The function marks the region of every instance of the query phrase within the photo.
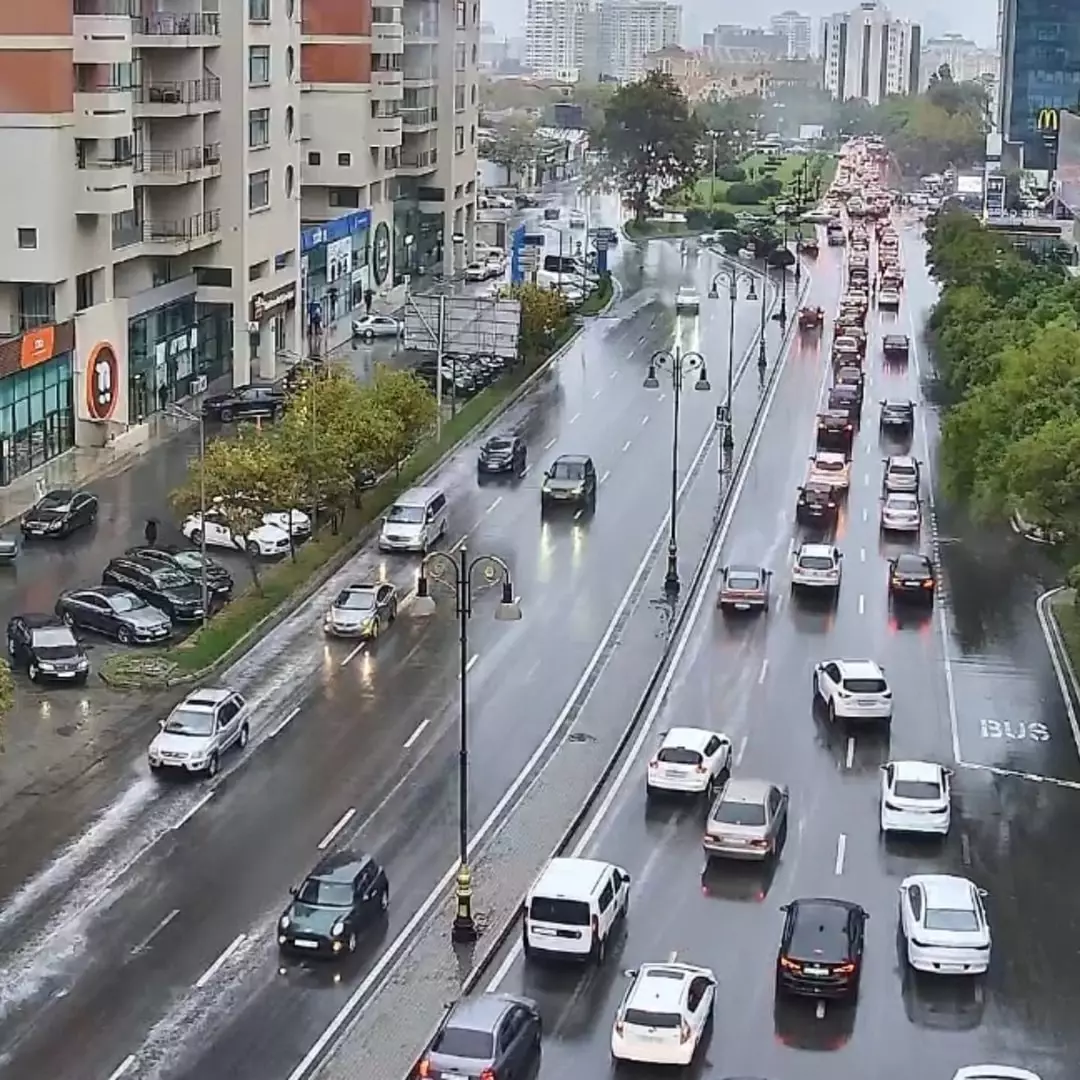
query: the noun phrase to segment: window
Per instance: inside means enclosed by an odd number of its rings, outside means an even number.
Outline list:
[[[37,249],[38,243],[37,228],[19,227],[17,231],[18,248],[28,250]]]
[[[249,0],[249,21],[256,22],[270,22],[270,0]]]
[[[466,67],[467,48],[464,42],[456,44],[455,57],[455,70],[459,71],[464,71]]]
[[[295,122],[294,117],[294,110],[292,106],[287,106],[285,114],[285,128],[287,137],[291,137],[293,135]]]
[[[293,18],[295,11],[295,0],[285,0],[285,9],[287,18],[291,20]]]
[[[291,46],[286,48],[286,73],[289,78],[291,78],[294,72],[295,62],[295,53],[293,47]]]
[[[249,174],[249,211],[255,211],[267,208],[270,202],[270,170],[262,170]]]
[[[476,65],[478,57],[478,47],[476,43],[473,43],[471,49],[471,60],[473,65]]]
[[[475,145],[476,139],[476,129],[475,125],[470,125],[470,145]]]
[[[464,126],[456,126],[454,130],[454,145],[455,153],[461,153],[464,149]]]
[[[321,153],[317,151],[310,151],[308,154],[308,164],[312,166],[317,166],[321,164]]]
[[[289,250],[275,255],[274,264],[275,271],[283,270],[293,264],[295,254],[294,250]]]
[[[291,198],[293,194],[295,179],[293,166],[291,164],[286,166],[284,176],[284,184],[286,197]]]
[[[466,0],[456,0],[455,8],[456,12],[456,25],[457,29],[464,29],[466,26],[466,15],[467,7]]]
[[[82,311],[94,306],[94,282],[93,271],[76,275],[76,309]]]
[[[269,146],[270,140],[270,108],[261,108],[248,111],[248,140],[250,149],[257,149]]]
[[[249,47],[249,86],[268,85],[270,81],[270,50],[269,46],[258,45]]]
[[[477,102],[477,87],[474,83],[471,88],[471,103],[475,105]]]
[[[350,167],[352,162],[351,154],[347,152],[342,152],[337,154],[337,162],[339,167]]]
[[[456,85],[454,89],[455,100],[454,105],[455,111],[463,111],[466,106],[466,87],[463,85]]]
[[[268,269],[268,262],[264,260],[255,264],[250,265],[248,271],[248,281],[255,281],[265,276]]]
[[[355,187],[339,187],[329,189],[328,196],[329,205],[333,207],[351,209],[360,208],[360,190]]]

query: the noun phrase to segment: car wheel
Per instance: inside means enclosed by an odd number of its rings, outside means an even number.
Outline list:
[[[812,695],[815,703],[820,696],[820,686],[818,673],[815,671],[812,677]]]
[[[205,775],[208,777],[213,777],[217,774],[219,767],[219,758],[216,752],[211,755],[205,769]]]
[[[365,329],[362,336],[368,342],[372,341],[374,337],[374,332],[370,329]]]
[[[372,625],[371,638],[372,642],[378,639],[381,628],[381,621],[377,616]]]
[[[117,639],[121,644],[128,645],[132,642],[132,634],[130,629],[125,626],[121,626],[118,630],[117,635]],[[64,621],[71,625],[70,619],[67,615]]]
[[[384,888],[380,895],[380,910],[384,913],[388,910],[389,900],[389,888]]]
[[[220,414],[220,418],[223,423],[228,423],[232,421],[234,416],[232,408],[223,408]]]
[[[29,662],[27,669],[27,673],[31,682],[38,682],[39,670],[37,666],[34,662]]]
[[[195,529],[190,535],[189,539],[192,544],[198,547],[202,547],[202,534],[201,530]]]
[[[389,623],[393,623],[396,619],[398,613],[397,610],[397,605],[395,601],[389,608],[388,619]]]
[[[69,627],[74,627],[74,621],[73,617],[70,612],[64,611],[61,615],[62,621]]]
[[[598,936],[594,944],[594,961],[597,966],[602,965],[606,956],[606,938]]]
[[[250,734],[249,726],[245,721],[241,726],[237,742],[238,748],[242,750],[248,745]]]
[[[837,717],[835,703],[831,700],[830,700],[827,707],[828,719],[831,724],[835,723]]]
[[[347,950],[350,954],[355,953],[357,946],[357,936],[355,932],[350,932],[347,941]]]
[[[258,556],[260,552],[258,544],[250,540],[246,545],[246,552],[250,558],[254,558]]]

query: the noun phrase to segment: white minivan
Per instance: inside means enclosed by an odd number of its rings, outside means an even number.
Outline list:
[[[379,547],[381,551],[390,551],[426,553],[446,532],[448,525],[448,503],[445,494],[439,488],[414,488],[402,494],[391,507],[384,517],[379,537]]]
[[[590,960],[598,964],[603,961],[612,931],[628,910],[630,878],[625,870],[604,861],[578,858],[554,858],[549,863],[526,896],[523,912],[523,946],[526,956],[546,955],[569,960]]]

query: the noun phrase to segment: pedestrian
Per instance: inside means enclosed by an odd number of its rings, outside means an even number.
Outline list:
[[[158,389],[158,395],[159,407],[162,412],[166,410],[168,403],[168,384],[162,383]]]
[[[46,483],[43,477],[40,476],[35,479],[35,493],[36,501],[39,502],[44,498],[47,493]]]
[[[144,533],[145,537],[146,545],[151,548],[156,546],[158,535],[158,526],[155,518],[149,518],[146,522]]]
[[[363,297],[366,313],[370,315],[375,292],[369,287],[364,292]]]

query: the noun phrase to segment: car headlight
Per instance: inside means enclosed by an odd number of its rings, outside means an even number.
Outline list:
[[[337,937],[342,935],[345,931],[345,924],[343,920],[339,920],[332,925],[331,930],[331,936]]]
[[[287,915],[283,915],[279,921],[279,928],[282,930],[286,930],[291,924],[291,918]]]
[[[88,665],[88,659],[85,657],[83,657],[78,660],[77,666],[78,670],[83,670],[87,669]]]
[[[48,528],[53,531],[57,531],[62,528],[63,522],[59,520],[56,520],[49,523]]]
[[[54,663],[42,661],[36,666],[42,671],[51,672],[56,670]]]

